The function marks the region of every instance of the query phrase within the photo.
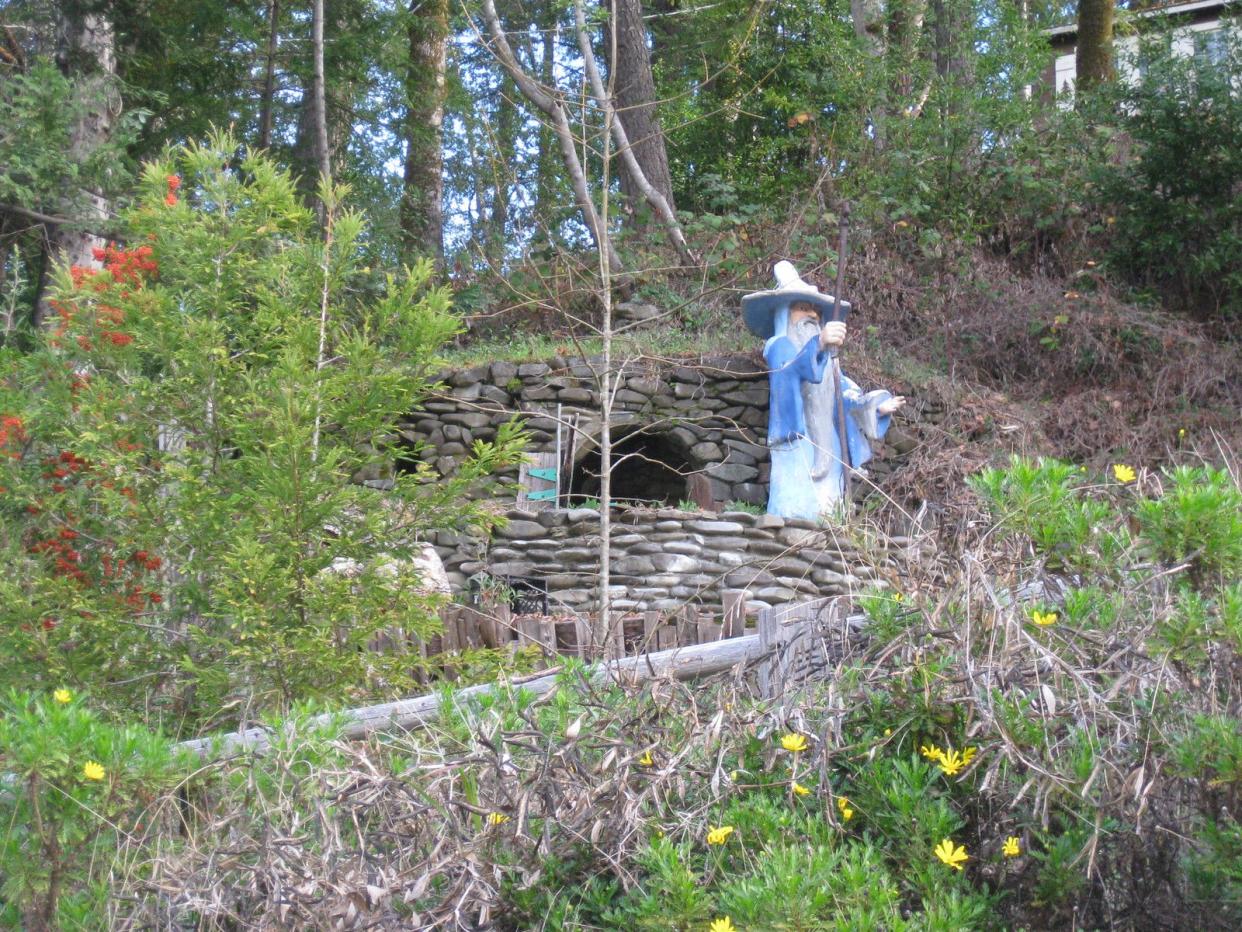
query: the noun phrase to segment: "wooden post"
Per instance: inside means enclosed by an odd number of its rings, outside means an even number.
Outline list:
[[[587,658],[589,653],[590,633],[593,627],[588,620],[577,614],[573,618],[576,641],[576,650],[577,656],[583,659]]]
[[[808,602],[792,603],[761,610],[759,617],[759,638],[764,657],[757,670],[761,695],[767,699],[784,690],[787,682],[807,666],[810,651],[816,647],[811,636],[815,621],[833,600],[827,598]]]
[[[677,638],[677,646],[691,646],[696,643],[698,634],[694,608],[690,606],[682,606],[676,616]]]
[[[745,626],[745,609],[750,593],[746,590],[733,590],[725,589],[722,594],[723,612],[722,622],[724,630],[723,637],[728,638],[739,637],[743,635]]]
[[[703,510],[714,511],[716,506],[712,492],[710,479],[704,472],[691,473],[687,478],[687,498]]]
[[[548,616],[540,616],[539,621],[538,632],[539,640],[548,658],[555,659],[558,655],[556,631],[555,622]]]
[[[459,649],[458,627],[456,622],[460,606],[447,606],[441,617],[443,626],[442,643],[442,651],[446,653],[454,652]]]
[[[658,612],[646,610],[643,614],[643,633],[639,653],[648,653],[658,649],[657,644],[660,616]]]

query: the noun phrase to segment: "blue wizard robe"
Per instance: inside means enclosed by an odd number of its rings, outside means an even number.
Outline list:
[[[770,399],[768,435],[771,463],[768,514],[815,520],[843,498],[845,469],[841,462],[836,409],[816,412],[825,422],[808,431],[803,383],[820,384],[831,369],[831,355],[820,347],[818,338],[811,338],[799,349],[789,337],[782,335],[769,339],[763,351],[769,369]],[[841,376],[839,388],[842,395],[850,465],[856,470],[873,457],[868,438],[881,439],[887,431],[891,416],[877,413],[879,405],[893,396],[885,391],[863,393],[853,381]],[[810,439],[816,436],[819,446]]]

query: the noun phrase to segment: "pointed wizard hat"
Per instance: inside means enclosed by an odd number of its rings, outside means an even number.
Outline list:
[[[785,259],[776,264],[773,271],[778,287],[745,295],[742,299],[743,316],[747,327],[758,336],[766,340],[775,335],[775,321],[778,310],[798,301],[809,302],[817,308],[822,323],[833,319],[835,300],[832,295],[820,292],[818,288],[802,280],[793,264]],[[844,320],[850,308],[849,302],[842,300],[837,319]]]

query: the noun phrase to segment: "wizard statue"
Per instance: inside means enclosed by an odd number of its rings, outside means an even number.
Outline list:
[[[768,433],[771,466],[768,514],[812,519],[841,510],[849,477],[863,475],[862,466],[873,456],[868,441],[882,439],[888,428],[891,414],[904,404],[905,399],[882,390],[863,393],[857,384],[840,374],[835,351],[844,343],[849,305],[803,281],[790,261],[781,261],[773,268],[778,287],[742,297],[744,321],[751,331],[765,340],[764,355],[770,378],[770,407]]]

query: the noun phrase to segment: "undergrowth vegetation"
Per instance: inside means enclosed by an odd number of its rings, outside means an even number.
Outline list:
[[[326,918],[349,927],[736,929],[1083,927],[1224,928],[1242,920],[1242,727],[1238,726],[1242,686],[1242,494],[1232,473],[1205,466],[1152,474],[1118,463],[1102,476],[1058,461],[1019,460],[981,474],[975,484],[995,520],[959,553],[917,562],[862,599],[866,625],[843,628],[826,643],[831,675],[788,684],[779,699],[760,699],[741,675],[693,687],[664,680],[637,686],[599,683],[568,661],[554,693],[539,699],[516,683],[465,702],[446,691],[439,724],[348,743],[332,727],[297,717],[273,733],[273,748],[194,768],[138,740],[85,736],[85,697],[14,697],[6,714],[4,760],[30,791],[3,796],[6,821],[46,786],[65,791],[56,813],[96,847],[96,858],[66,860],[61,907],[115,929],[170,925],[318,927]],[[9,870],[42,842],[35,831],[7,848],[10,903],[43,902],[49,895],[46,875]],[[28,750],[53,715],[82,721],[42,752]],[[126,817],[116,820],[81,800],[93,792]],[[87,755],[103,770],[97,779],[81,771]]]

